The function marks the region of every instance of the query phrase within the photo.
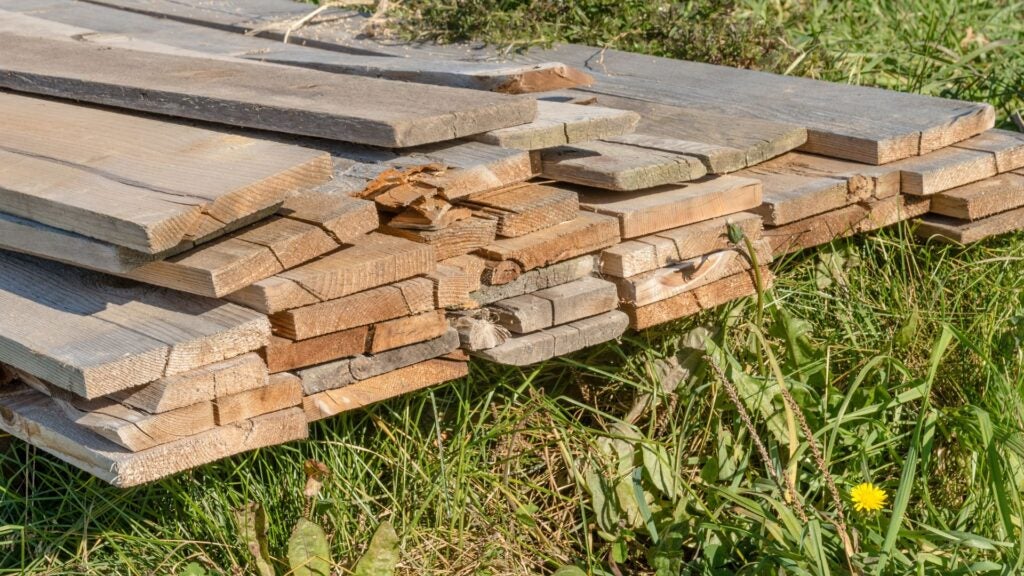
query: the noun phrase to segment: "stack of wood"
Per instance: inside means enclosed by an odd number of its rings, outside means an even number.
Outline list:
[[[573,46],[537,51],[516,63],[467,62],[454,48],[389,46],[354,36],[349,26],[361,18],[304,19],[309,7],[288,1],[112,0],[0,0],[0,105],[4,134],[0,157],[0,428],[120,486],[137,484],[228,455],[306,436],[307,423],[467,374],[469,356],[510,365],[533,364],[754,294],[773,282],[768,264],[785,254],[923,215],[917,233],[965,243],[1024,226],[1024,136],[995,129],[992,107]]]

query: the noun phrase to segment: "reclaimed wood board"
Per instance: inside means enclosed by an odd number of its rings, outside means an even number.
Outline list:
[[[494,323],[516,334],[525,334],[614,310],[619,302],[615,285],[610,282],[591,277],[585,277],[578,280],[499,301],[487,306],[492,313]]]
[[[0,146],[0,211],[152,255],[174,248],[201,229],[206,215],[221,226],[280,203],[287,194],[319,184],[331,177],[331,158],[323,152],[217,131],[38,98],[0,92],[0,110],[5,120],[4,142]]]
[[[523,273],[510,282],[499,285],[483,285],[469,295],[479,304],[483,305],[567,283],[590,275],[595,270],[594,257],[589,255],[585,255],[531,270]]]
[[[795,149],[806,142],[807,132],[802,124],[769,121],[756,116],[742,116],[735,113],[716,113],[702,107],[688,107],[650,102],[642,100],[570,90],[543,97],[563,101],[591,102],[600,106],[636,112],[642,117],[634,133],[607,138],[606,141],[691,156],[700,160],[711,174],[725,174],[760,163]]]
[[[313,261],[277,274],[226,296],[227,300],[250,307],[267,315],[320,302],[328,301],[421,274],[432,272],[437,265],[433,246],[383,234],[373,233],[354,240],[352,244]]]
[[[524,272],[566,260],[616,244],[619,240],[619,227],[615,218],[592,213],[582,212],[574,220],[516,238],[502,238],[475,252],[495,264],[508,266],[498,275],[493,274],[484,281],[492,285],[509,283]]]
[[[0,253],[0,264],[5,272],[0,277],[0,361],[86,398],[93,398],[185,372],[264,347],[269,337],[268,321],[263,315],[232,304],[148,286],[54,263],[8,253]]]
[[[708,178],[691,183],[664,186],[648,190],[625,193],[587,190],[580,194],[581,209],[596,213],[614,217],[619,221],[621,237],[626,240],[697,222],[757,208],[762,203],[762,187],[760,182],[753,179],[729,175]]]
[[[448,331],[448,324],[443,310],[437,310],[387,321],[371,325],[366,352],[370,354],[376,354],[443,336]]]
[[[257,353],[249,353],[197,368],[193,370],[172,376],[162,378],[141,386],[113,393],[107,397],[128,406],[153,414],[157,414],[266,386],[269,382],[268,370],[267,366]]]
[[[881,228],[925,214],[929,211],[930,198],[901,195],[865,203],[859,203],[778,227],[766,227],[762,236],[772,244],[773,255],[777,258],[789,253],[824,244],[840,238]]]
[[[431,386],[462,378],[468,375],[468,363],[463,359],[444,357],[429,360],[332,390],[327,390],[304,398],[304,410],[309,423],[348,411],[365,407],[372,404]]]
[[[736,214],[712,219],[625,241],[602,251],[599,257],[599,271],[604,275],[623,278],[654,270],[679,262],[733,247],[728,235],[730,225],[738,228],[744,236],[756,242],[762,235],[762,217],[752,213],[742,212]]]
[[[273,314],[270,319],[275,335],[295,340],[303,340],[352,328],[434,310],[434,284],[428,278],[412,278],[336,299],[318,303]]]
[[[993,129],[953,145],[958,148],[992,153],[995,157],[997,173],[1002,173],[1024,168],[1024,133],[998,129]]]
[[[977,220],[1024,206],[1024,171],[1005,173],[970,184],[945,191],[932,196],[930,210],[933,213],[962,220]]]
[[[620,143],[595,141],[566,146],[561,146],[541,151],[542,167],[541,175],[545,178],[608,190],[621,191],[633,191],[675,183],[695,180],[708,174],[705,165],[697,157]]]
[[[574,191],[550,185],[526,183],[488,192],[475,194],[464,197],[458,203],[473,209],[497,220],[496,234],[505,237],[517,237],[575,219],[579,210],[578,194]]]
[[[439,196],[447,200],[453,200],[475,194],[499,189],[523,182],[537,175],[540,167],[535,167],[528,151],[509,149],[479,142],[461,140],[453,142],[417,147],[385,162],[388,166],[403,167],[435,163],[441,164],[449,168],[443,174],[421,179],[423,182],[435,187]]]
[[[918,220],[914,233],[921,239],[934,239],[950,243],[965,244],[971,244],[998,235],[1024,230],[1024,208],[1019,208],[973,221],[965,221],[938,215],[927,214]]]
[[[473,356],[500,364],[516,366],[524,366],[534,364],[618,338],[628,328],[629,318],[622,312],[614,310],[596,316],[518,336],[514,336],[502,344],[489,349],[471,352]]]
[[[638,307],[625,303],[620,307],[629,318],[629,327],[635,330],[642,330],[653,326],[688,317],[738,299],[757,294],[755,276],[752,271],[745,271],[717,281],[692,291],[682,293],[646,306]],[[761,289],[768,289],[775,280],[768,266],[760,269],[760,278],[764,284]]]
[[[755,167],[737,173],[745,176],[759,180],[763,188],[761,205],[750,210],[762,217],[765,225],[778,226],[849,205],[854,202],[849,198],[847,184],[845,180],[828,177],[815,177],[793,174],[772,172]]]
[[[220,59],[204,59],[8,34],[0,34],[0,85],[10,89],[225,124],[395,148],[428,144],[532,122],[538,111],[534,100],[438,86],[419,85],[276,65],[272,72],[264,65]]]
[[[772,261],[772,245],[764,239],[754,243],[756,260],[741,249],[728,249],[673,264],[659,269],[623,279],[615,279],[619,299],[636,307],[640,307],[670,298],[679,294],[692,291],[701,287],[752,268],[753,264],[766,265]]]
[[[479,275],[475,280],[465,271],[460,268],[438,264],[437,269],[432,273],[425,276],[434,283],[434,290],[435,306],[439,309],[449,309],[456,310],[476,308],[476,303],[470,298],[470,294],[475,284],[479,284]]]
[[[497,220],[489,218],[469,217],[455,222],[443,228],[436,230],[411,230],[385,225],[378,228],[381,233],[431,247],[436,260],[443,260],[467,254],[493,242],[496,236]]]
[[[360,354],[366,351],[370,327],[360,326],[304,340],[297,341],[273,335],[263,353],[270,373],[278,373],[306,367]]]
[[[537,106],[536,119],[531,122],[490,131],[472,136],[475,140],[503,147],[524,150],[538,150],[568,144],[586,142],[633,132],[640,118],[638,114],[632,112],[594,106],[583,106],[572,104],[541,100],[536,102]]]
[[[226,426],[222,426],[140,452],[131,452],[97,435],[71,423],[46,395],[27,388],[20,388],[0,396],[0,428],[28,443],[115,486],[124,488],[139,485],[230,456],[260,448],[305,438],[308,434],[306,419],[301,409],[292,408]]]
[[[990,105],[937,98],[876,88],[840,84],[789,76],[575,45],[557,45],[551,49],[533,51],[521,57],[520,61],[556,60],[580,67],[596,77],[593,86],[578,90],[598,95],[607,95],[695,108],[700,110],[793,124],[807,128],[807,142],[800,147],[803,151],[870,164],[881,164],[941,149],[994,127],[995,113]]]
[[[811,178],[827,178],[847,181],[848,194],[851,201],[866,201],[894,196],[901,192],[901,175],[899,169],[894,165],[877,166],[801,152],[791,152],[758,165],[753,169],[772,173],[797,175]]]

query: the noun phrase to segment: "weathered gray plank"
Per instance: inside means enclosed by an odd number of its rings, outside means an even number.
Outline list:
[[[270,70],[265,65],[153,53],[0,33],[0,85],[12,89],[227,124],[390,147],[406,147],[442,141],[531,122],[537,113],[534,100],[436,86],[418,85],[371,78],[347,76],[283,66]]]
[[[640,117],[636,113],[595,106],[584,106],[542,100],[537,102],[537,116],[532,122],[486,132],[472,136],[475,140],[504,147],[525,150],[536,150],[568,144],[592,141],[633,132]]]
[[[549,149],[541,151],[542,167],[541,175],[546,178],[609,190],[626,191],[639,190],[674,183],[691,181],[705,176],[708,172],[703,163],[697,157],[624,144],[597,141]]]
[[[501,345],[485,350],[470,352],[474,356],[497,363],[516,366],[522,366],[539,363],[549,359],[617,338],[622,335],[629,323],[628,317],[620,311],[611,311],[599,315],[552,328],[541,330],[525,335],[512,337]]]
[[[525,272],[510,282],[500,285],[483,285],[477,290],[470,294],[471,298],[483,305],[525,294],[573,281],[591,274],[594,269],[594,256],[585,255]]]

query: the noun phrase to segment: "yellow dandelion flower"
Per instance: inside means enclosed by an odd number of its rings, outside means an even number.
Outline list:
[[[853,488],[850,493],[855,509],[860,512],[875,512],[881,510],[886,503],[887,495],[885,491],[877,487],[871,483],[861,483]]]

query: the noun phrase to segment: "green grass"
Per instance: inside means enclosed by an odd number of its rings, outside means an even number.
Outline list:
[[[190,562],[220,574],[249,573],[253,564],[232,523],[232,510],[256,501],[268,510],[270,550],[281,559],[292,526],[305,512],[303,461],[317,458],[333,472],[309,514],[327,529],[340,570],[361,553],[379,522],[389,519],[402,539],[402,574],[537,574],[571,563],[595,574],[849,574],[988,574],[1024,574],[1024,507],[1019,496],[1024,486],[1024,235],[1013,235],[965,248],[921,244],[904,224],[871,236],[842,241],[774,263],[778,281],[766,296],[762,323],[753,298],[529,370],[473,363],[470,378],[318,424],[311,440],[241,456],[152,485],[125,491],[112,488],[17,441],[0,453],[0,567],[9,572],[116,574],[184,573]],[[449,39],[469,36],[517,46],[560,38],[889,87],[992,102],[1005,115],[1021,106],[1024,83],[1024,4],[938,1],[802,3],[746,1],[681,3],[659,16],[657,2],[580,1],[490,0],[463,3],[405,0],[408,28]],[[852,486],[870,480],[889,493],[887,509],[875,514],[854,513],[847,494]],[[782,391],[790,391],[823,457],[819,465],[795,413],[787,413]],[[673,357],[690,369],[680,381],[659,377],[658,367]],[[752,429],[728,395],[734,385]],[[725,372],[728,384],[708,368],[705,355]],[[838,504],[830,494],[825,469],[841,494]],[[848,558],[840,532],[850,534],[852,553]],[[792,479],[795,499],[785,485],[772,477]],[[837,528],[840,505],[845,514],[845,529]]]

